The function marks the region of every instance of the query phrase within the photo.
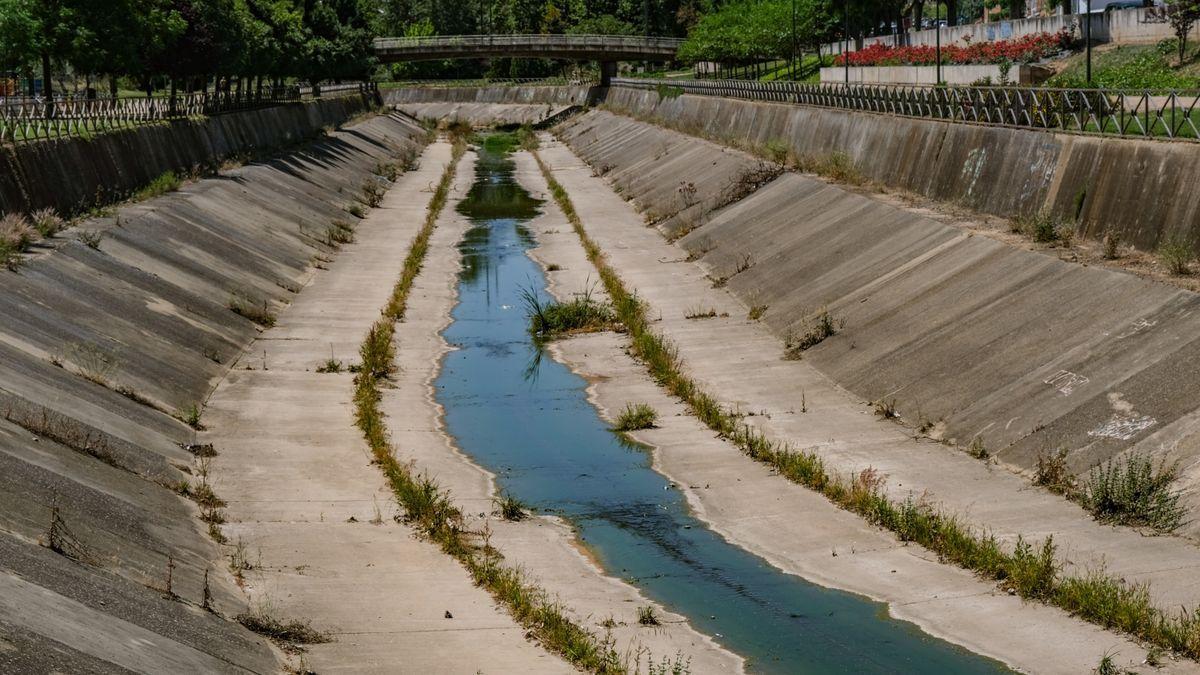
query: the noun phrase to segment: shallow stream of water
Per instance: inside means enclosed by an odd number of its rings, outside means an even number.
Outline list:
[[[784,573],[716,535],[690,513],[682,494],[652,468],[648,451],[612,433],[587,399],[584,380],[548,356],[540,357],[530,337],[520,295],[523,287],[547,297],[542,270],[525,253],[536,243],[522,224],[536,215],[540,204],[515,183],[503,143],[488,143],[481,149],[475,185],[457,208],[474,223],[460,245],[465,264],[459,280],[459,303],[443,336],[459,349],[448,354],[436,383],[437,398],[444,407],[448,429],[464,452],[497,474],[501,487],[538,511],[557,513],[571,522],[607,573],[630,581],[665,606],[688,617],[693,626],[745,658],[753,672],[790,673],[1007,672],[1001,665],[929,636],[912,624],[888,618],[884,606],[852,594],[828,589]],[[615,620],[636,623],[635,607]]]

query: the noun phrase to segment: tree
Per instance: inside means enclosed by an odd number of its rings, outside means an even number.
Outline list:
[[[703,16],[690,32],[679,53],[681,58],[688,61],[715,61],[727,63],[746,63],[791,56],[792,44],[792,0],[741,0],[724,6],[720,11]],[[830,28],[836,22],[826,0],[797,0],[796,42],[804,47],[818,44],[828,36]]]
[[[1177,39],[1179,61],[1181,65],[1185,61],[1187,40],[1193,26],[1200,17],[1200,0],[1172,0],[1167,6],[1167,12],[1168,20]]]
[[[573,26],[567,28],[566,33],[571,34],[594,35],[637,35],[637,27],[612,15],[602,15],[584,19]]]
[[[7,70],[20,70],[29,80],[31,90],[33,85],[32,76],[32,64],[38,57],[37,45],[34,39],[37,26],[28,3],[23,0],[0,0],[0,68]]]

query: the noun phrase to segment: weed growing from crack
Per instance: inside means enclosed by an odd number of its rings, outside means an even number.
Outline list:
[[[267,299],[262,299],[261,302],[254,299],[244,292],[235,290],[231,292],[230,298],[227,304],[228,308],[235,313],[263,327],[271,327],[275,325],[276,318],[271,310]]]
[[[823,307],[811,320],[806,331],[798,334],[790,330],[785,339],[785,358],[792,359],[800,358],[801,353],[813,347],[839,332],[844,326],[844,319],[836,319]]]
[[[496,511],[503,520],[513,522],[517,522],[525,519],[528,515],[528,509],[524,503],[510,493],[503,491],[495,497],[493,501]]]
[[[1170,275],[1185,276],[1192,274],[1191,264],[1196,258],[1196,252],[1194,247],[1181,239],[1176,238],[1168,240],[1160,244],[1156,251],[1156,255],[1161,265]]]

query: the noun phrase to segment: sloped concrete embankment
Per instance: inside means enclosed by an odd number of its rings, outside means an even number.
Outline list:
[[[72,214],[123,199],[166,171],[189,171],[197,167],[219,165],[223,158],[281,148],[312,138],[324,128],[338,125],[375,104],[356,96],[270,107],[209,117],[202,120],[175,121],[98,135],[94,138],[45,141],[0,148],[0,213],[27,212],[51,206],[62,214]]]
[[[992,583],[966,570],[939,562],[924,549],[905,542],[829,502],[823,495],[785,480],[768,465],[752,460],[689,413],[688,406],[665,390],[630,353],[629,338],[619,333],[593,333],[551,343],[552,353],[588,378],[589,397],[611,422],[631,402],[644,402],[660,413],[654,428],[632,434],[653,448],[653,466],[676,483],[697,515],[731,542],[810,582],[856,592],[887,603],[889,615],[915,622],[930,633],[998,659],[1021,672],[1088,673],[1104,654],[1117,652],[1121,667],[1135,668],[1144,658],[1145,650],[1102,629],[1071,618],[1064,612],[997,591]],[[540,155],[554,165],[554,173],[586,219],[585,228],[623,241],[605,249],[619,265],[632,260],[629,248],[652,266],[634,273],[640,281],[657,276],[662,289],[639,284],[638,295],[664,311],[658,324],[674,335],[707,333],[708,341],[726,354],[724,369],[752,387],[760,378],[734,351],[766,352],[765,362],[778,350],[777,340],[756,324],[743,321],[744,308],[730,293],[711,288],[696,265],[683,265],[676,250],[653,231],[640,226],[638,215],[561,145],[544,139]],[[543,265],[558,268],[548,273],[556,296],[565,299],[594,282],[597,273],[572,229],[533,229],[540,243],[534,254]],[[813,387],[808,398],[809,411],[798,415],[813,436],[832,442],[829,421],[832,404]],[[664,300],[665,292],[687,297],[689,310],[712,308],[717,317],[691,320],[670,309],[681,303]],[[780,379],[793,375],[802,364],[790,361]],[[851,420],[863,411],[850,405]],[[692,371],[707,375],[708,363]],[[788,415],[771,409],[772,419]]]
[[[57,657],[59,669],[76,672],[122,668],[152,672],[275,670],[278,664],[268,644],[228,619],[246,607],[226,572],[222,552],[203,531],[198,507],[175,493],[187,482],[193,495],[201,483],[194,430],[176,418],[188,418],[259,330],[253,322],[229,309],[235,293],[246,305],[272,311],[299,290],[333,250],[323,240],[332,219],[355,220],[346,210],[379,163],[416,150],[425,132],[409,120],[392,116],[373,118],[294,153],[235,169],[154,200],[118,208],[113,216],[91,220],[35,249],[17,272],[4,271],[0,309],[0,521],[0,670],[16,670]],[[206,571],[214,613],[203,610]],[[78,231],[92,232],[91,246],[74,239]]]
[[[748,307],[724,286],[716,289],[704,265],[691,262],[689,252],[664,240],[656,229],[643,227],[640,216],[588,173],[589,168],[561,146],[552,145],[541,153],[571,197],[591,236],[612,266],[647,305],[656,330],[675,343],[689,376],[727,408],[746,412],[744,422],[764,432],[767,437],[816,454],[829,472],[847,476],[872,467],[892,500],[916,499],[952,514],[957,520],[1012,547],[1022,535],[1026,541],[1041,541],[1052,535],[1060,553],[1065,575],[1099,571],[1130,584],[1148,584],[1150,601],[1168,613],[1200,604],[1195,581],[1200,564],[1194,543],[1177,537],[1147,537],[1131,529],[1097,524],[1078,507],[1046,491],[1032,488],[1022,478],[912,433],[901,426],[871,414],[868,403],[835,384],[808,359],[782,360],[783,340],[743,314]],[[785,542],[803,528],[780,524],[787,536],[780,536],[751,500],[743,500],[731,512],[708,511],[714,522],[735,523],[738,539],[789,569],[797,558]],[[752,158],[692,139],[715,150],[713,155],[693,155],[696,164],[722,163],[721,153],[746,162]],[[836,563],[821,565],[839,586],[849,579]],[[825,342],[856,339],[848,322],[843,332]],[[730,486],[732,497],[748,495],[745,481]],[[779,490],[790,491],[798,487],[777,476]],[[1195,664],[1181,663],[1171,666],[1187,673]],[[711,458],[700,459],[704,468],[712,469]],[[690,318],[710,309],[710,318]],[[685,481],[696,486],[705,481],[689,478]],[[959,597],[937,591],[933,597]],[[791,510],[790,519],[808,512]]]
[[[771,178],[759,161],[747,155],[624,117],[595,111],[564,127],[564,140],[666,232],[685,235],[680,243],[748,306],[765,306],[764,322],[782,339],[802,335],[822,307],[845,326],[842,334],[804,352],[804,359],[865,400],[894,400],[902,417],[915,425],[927,420],[938,436],[965,445],[978,436],[992,456],[1030,470],[1040,454],[1066,448],[1071,467],[1080,472],[1131,449],[1182,461],[1189,472],[1200,462],[1200,437],[1193,386],[1200,378],[1200,300],[1192,293],[1115,271],[1077,265],[980,237],[807,176],[785,173],[726,209],[711,209]]]
[[[941,122],[803,106],[688,95],[662,99],[657,92],[613,87],[603,101],[612,110],[645,118],[675,129],[736,145],[781,144],[800,157],[821,157],[844,152],[868,178],[885,185],[1003,217],[1033,214],[1044,210],[1072,223],[1080,235],[1099,239],[1110,229],[1121,234],[1122,241],[1148,251],[1165,241],[1180,239],[1200,246],[1200,192],[1193,189],[1194,177],[1200,173],[1200,143],[1095,137],[991,126]]]

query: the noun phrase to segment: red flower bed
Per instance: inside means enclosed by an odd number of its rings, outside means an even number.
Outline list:
[[[943,45],[941,49],[941,60],[943,64],[994,64],[1006,61],[1017,63],[1031,63],[1055,54],[1071,47],[1073,40],[1070,32],[1064,30],[1054,34],[1048,33],[1033,34],[1010,40],[972,43],[966,40],[960,43]],[[872,44],[861,50],[848,53],[851,66],[934,65],[936,61],[936,51],[934,46],[917,46],[895,47],[878,44]],[[843,56],[839,55],[835,60],[836,65],[844,65]]]

